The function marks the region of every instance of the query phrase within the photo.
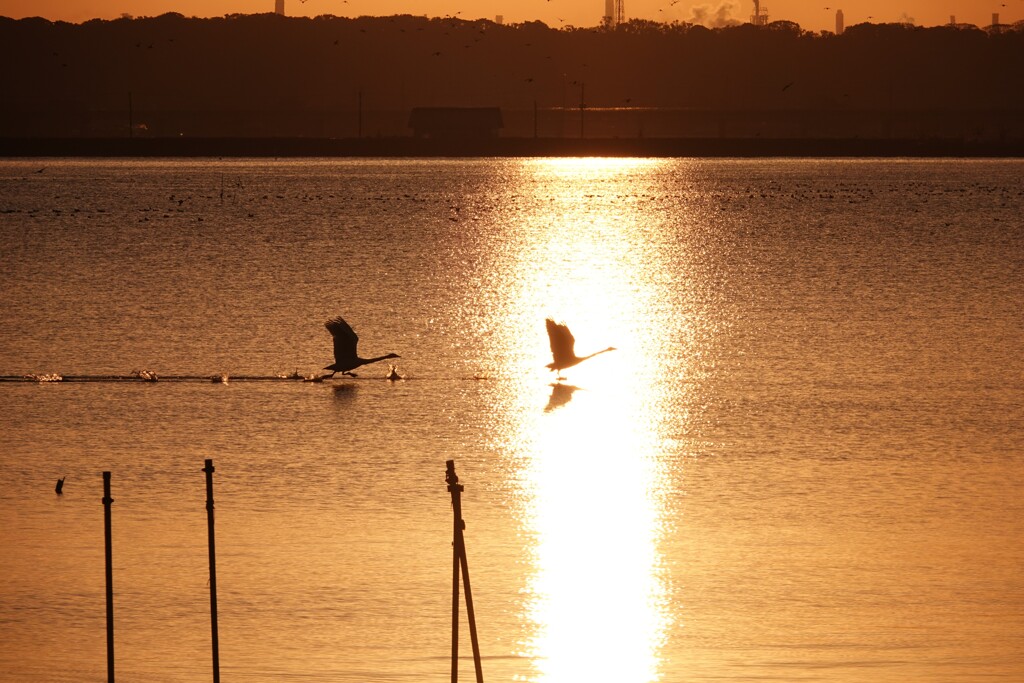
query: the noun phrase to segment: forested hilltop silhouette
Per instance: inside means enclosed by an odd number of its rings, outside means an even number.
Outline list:
[[[505,26],[488,21],[408,16],[294,18],[268,14],[199,19],[169,13],[158,17],[91,21],[81,24],[0,18],[0,137],[365,137],[410,136],[409,113],[414,107],[501,107],[502,137],[885,138],[931,138],[1013,140],[1024,139],[1024,26],[951,26],[924,28],[898,24],[850,26],[843,35],[809,33],[791,22],[719,28],[635,20],[610,28],[552,28],[538,21]]]

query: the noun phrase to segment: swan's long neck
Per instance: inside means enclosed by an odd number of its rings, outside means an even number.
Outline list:
[[[610,347],[605,349],[580,358],[580,362],[594,357],[601,354],[610,351],[617,349],[614,347]]]
[[[384,360],[395,358],[395,354],[387,354],[382,356],[366,359],[360,359],[362,365],[370,364]]]

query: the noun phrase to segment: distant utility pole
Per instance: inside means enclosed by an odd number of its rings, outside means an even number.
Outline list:
[[[579,106],[580,112],[580,137],[581,139],[585,137],[584,119],[584,114],[586,106],[585,101],[585,83],[581,82],[581,89]]]

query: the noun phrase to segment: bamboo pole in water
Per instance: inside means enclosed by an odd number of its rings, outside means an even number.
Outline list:
[[[464,537],[465,524],[461,512],[461,494],[464,488],[458,481],[454,468],[454,461],[450,460],[446,462],[446,480],[452,499],[454,521],[453,556],[453,594],[452,601],[453,608],[452,683],[457,683],[458,671],[458,608],[459,574],[461,568],[466,600],[467,614],[474,660],[476,683],[483,683],[482,664],[476,627]]]
[[[451,683],[457,683],[458,677],[459,582],[460,564],[460,554],[457,540],[459,535],[461,522],[461,502],[457,503],[458,497],[456,491],[461,491],[462,487],[458,483],[458,478],[454,470],[454,460],[447,461],[446,480],[449,492],[451,492],[454,515],[453,548],[452,612],[452,642],[451,665]]]
[[[464,585],[467,614],[474,660],[476,679],[476,683],[483,683],[482,665],[475,620],[475,616],[470,585],[468,566],[463,535],[460,533],[459,538],[461,565]]]
[[[103,480],[104,496],[102,500],[104,508],[105,554],[106,602],[107,648],[107,657],[108,683],[114,683],[115,679],[114,668],[114,632],[113,609],[112,564],[111,505],[113,501],[110,494],[110,471],[103,471]]]
[[[206,459],[203,470],[206,474],[206,490],[207,498],[206,503],[208,523],[208,537],[210,576],[210,595],[211,617],[213,683],[219,683],[220,679],[219,668],[219,652],[217,612],[216,575],[215,546],[214,520],[213,473],[215,469],[211,459]]]

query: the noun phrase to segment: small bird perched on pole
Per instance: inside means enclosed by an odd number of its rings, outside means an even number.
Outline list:
[[[357,354],[358,337],[349,324],[339,316],[326,322],[325,327],[332,334],[335,360],[333,364],[325,366],[324,370],[331,370],[331,374],[323,377],[331,377],[337,372],[354,377],[357,376],[350,371],[364,365],[388,359],[399,358],[397,354],[391,353],[378,357],[366,359],[360,358]]]

